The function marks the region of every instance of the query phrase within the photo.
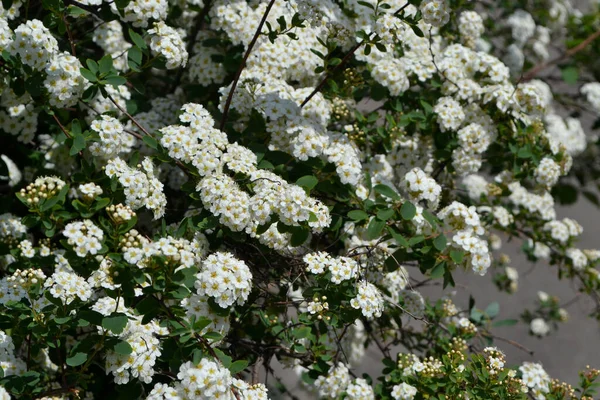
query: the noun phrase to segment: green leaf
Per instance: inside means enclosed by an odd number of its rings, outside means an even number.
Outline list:
[[[144,40],[141,36],[130,28],[128,32],[131,40],[136,46],[143,50],[143,49],[147,48],[146,42]]]
[[[411,247],[410,246],[406,238],[402,235],[393,230],[391,227],[388,227],[388,230],[391,234],[395,241],[403,247],[407,248]]]
[[[394,200],[400,200],[400,197],[396,191],[389,187],[389,186],[381,184],[379,184],[374,186],[374,191],[386,197],[390,198]]]
[[[67,13],[72,16],[77,17],[82,15],[86,15],[88,12],[76,6],[70,5],[69,5],[67,9]]]
[[[571,66],[564,68],[561,70],[561,74],[563,79],[567,84],[572,85],[576,84],[578,80],[579,75],[577,67]]]
[[[116,353],[122,355],[127,355],[132,354],[133,350],[131,346],[128,342],[120,339],[118,343],[114,345],[113,350]]]
[[[155,150],[158,148],[158,144],[157,140],[153,137],[145,135],[142,139],[145,144],[149,147]]]
[[[490,318],[492,319],[498,315],[500,309],[499,304],[498,302],[492,302],[492,303],[488,305],[488,306],[485,310],[485,314]]]
[[[100,74],[105,74],[109,73],[112,69],[113,65],[113,59],[111,55],[105,55],[105,56],[101,58],[98,64],[99,64],[99,70]]]
[[[85,137],[81,134],[75,134],[73,138],[73,144],[69,152],[69,155],[73,156],[85,149],[86,145],[85,141]]]
[[[87,354],[82,352],[79,352],[74,355],[73,356],[66,359],[66,364],[70,366],[75,367],[81,365],[86,362],[87,358]]]
[[[127,324],[128,320],[127,316],[123,314],[115,314],[112,316],[107,316],[102,319],[102,327],[116,334],[122,333]]]
[[[386,222],[381,220],[377,218],[373,218],[368,225],[367,230],[367,237],[369,240],[373,240],[379,238],[381,234],[381,233],[386,225]]]
[[[530,158],[534,155],[533,154],[528,144],[524,147],[520,148],[517,154],[517,157],[520,158],[527,159],[525,158]]]
[[[454,250],[450,252],[450,256],[453,261],[457,264],[460,264],[462,261],[464,256],[464,252],[459,250]]]
[[[439,251],[443,251],[446,248],[447,244],[447,240],[445,236],[446,235],[440,234],[434,239],[433,244],[435,248]]]
[[[117,75],[111,75],[107,77],[102,81],[106,83],[104,84],[112,85],[113,87],[117,87],[123,85],[127,82],[127,78]]]
[[[296,247],[301,245],[305,243],[308,238],[310,233],[309,229],[303,227],[299,227],[299,228],[294,229],[290,239],[290,244],[292,247]]]
[[[415,217],[416,213],[416,209],[415,205],[410,202],[406,201],[402,206],[400,211],[401,215],[404,220],[411,220]]]
[[[137,46],[132,46],[128,51],[128,64],[130,68],[134,71],[139,72],[141,71],[142,62],[143,58],[143,54],[139,47]]]
[[[385,221],[389,220],[391,218],[395,215],[395,211],[392,209],[385,209],[383,210],[379,210],[377,213],[377,217],[382,220]]]
[[[347,213],[348,217],[355,221],[361,221],[366,219],[370,216],[367,213],[361,210],[353,210]]]
[[[310,175],[306,175],[298,179],[296,182],[297,185],[305,188],[310,190],[314,188],[318,183],[318,179],[314,176]]]
[[[90,70],[95,77],[98,72],[99,72],[99,67],[95,60],[89,59],[86,60],[86,65],[87,65],[89,70]]]
[[[87,80],[91,82],[97,82],[97,78],[95,74],[91,71],[85,68],[80,68],[80,72],[83,77]]]
[[[440,278],[444,276],[446,264],[446,262],[442,262],[438,264],[431,270],[430,275],[431,278],[436,279]]]
[[[246,360],[237,360],[230,365],[229,369],[232,375],[233,374],[237,374],[241,372],[248,366],[249,362]]]

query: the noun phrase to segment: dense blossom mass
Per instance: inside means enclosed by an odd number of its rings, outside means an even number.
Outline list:
[[[515,366],[497,346],[515,343],[512,339],[497,342],[494,327],[522,322],[534,337],[550,336],[569,316],[560,299],[542,291],[516,321],[495,302],[485,305],[472,297],[467,305],[453,296],[457,272],[467,271],[482,283],[489,277],[500,291],[514,294],[527,270],[502,252],[503,241],[518,241],[528,259],[552,264],[559,275],[598,303],[600,287],[600,250],[579,248],[582,225],[557,211],[556,205],[574,202],[579,189],[588,200],[600,204],[596,194],[585,187],[599,180],[597,140],[587,118],[600,115],[600,77],[597,64],[600,3],[578,10],[570,0],[523,2],[467,2],[459,0],[213,0],[45,0],[41,3],[4,0],[0,6],[0,257],[0,399],[214,399],[265,400],[303,391],[308,398],[361,400],[382,399],[592,399],[600,371],[587,366],[576,389],[550,376],[535,357]],[[384,363],[360,376],[367,350]],[[284,386],[281,369],[292,375],[293,386]],[[441,289],[425,297],[424,286]],[[590,314],[600,316],[600,304]]]

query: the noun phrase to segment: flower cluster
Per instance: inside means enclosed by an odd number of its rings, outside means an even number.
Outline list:
[[[360,309],[363,315],[364,316],[369,319],[377,318],[381,316],[384,310],[384,299],[379,289],[374,285],[366,281],[360,281],[357,285],[357,296],[349,302],[353,308]]]
[[[519,371],[521,371],[523,383],[528,387],[536,400],[540,400],[545,399],[544,394],[549,393],[551,380],[550,378],[541,365],[537,363],[525,362],[519,367]]]
[[[195,286],[201,296],[205,295],[214,298],[218,305],[224,308],[230,307],[235,303],[244,304],[250,294],[252,275],[248,267],[244,261],[235,258],[232,254],[228,253],[219,252],[210,255],[202,262],[201,271],[196,277]]]
[[[67,224],[63,232],[63,235],[68,238],[68,242],[73,248],[79,257],[85,257],[88,255],[96,255],[102,247],[102,243],[105,233],[90,220],[87,219],[82,221],[74,222]]]
[[[331,274],[330,280],[334,283],[339,283],[343,281],[352,279],[359,273],[359,266],[354,259],[347,257],[337,257],[335,258],[325,252],[309,253],[302,258],[307,265],[306,271],[315,274],[322,274],[326,272]]]
[[[432,209],[436,209],[439,203],[439,199],[441,192],[441,187],[434,179],[428,176],[424,171],[419,168],[414,168],[405,175],[404,178],[405,186],[411,201],[419,202],[422,200],[426,200]]]
[[[15,37],[8,47],[10,54],[14,56],[18,55],[22,63],[40,71],[44,70],[47,63],[51,61],[53,57],[58,51],[58,43],[41,21],[34,19],[29,20],[22,24],[14,31]]]
[[[168,26],[164,22],[160,21],[155,23],[153,29],[148,30],[148,33],[151,37],[150,47],[155,54],[164,56],[166,60],[166,65],[168,69],[173,69],[186,66],[188,59],[188,54],[180,34],[174,29]]]
[[[93,155],[108,160],[116,157],[121,153],[129,153],[135,142],[135,137],[125,134],[123,126],[117,119],[107,115],[102,115],[90,124],[91,129],[99,135],[100,142],[95,142],[88,148]]]
[[[44,288],[47,288],[49,293],[54,297],[61,300],[63,304],[68,305],[76,299],[86,302],[92,295],[92,289],[86,280],[72,271],[66,270],[57,270],[57,271],[48,278],[44,283]]]
[[[468,207],[461,203],[455,201],[451,204],[440,211],[438,215],[448,226],[452,227],[454,233],[449,243],[452,247],[460,249],[466,252],[467,256],[465,259],[466,265],[470,266],[474,272],[484,275],[491,264],[491,258],[487,242],[479,236],[484,234],[484,229],[481,224],[480,219],[475,207]]]
[[[125,188],[126,202],[132,209],[136,210],[142,207],[145,207],[154,212],[154,218],[157,219],[164,215],[167,200],[163,190],[163,184],[159,179],[154,176],[154,166],[150,158],[145,158],[139,166],[135,169],[128,166],[121,158],[118,157],[109,161],[106,166],[105,172],[108,177],[116,177],[121,185]]]
[[[84,87],[84,80],[79,71],[82,66],[78,59],[65,52],[56,56],[46,66],[45,71],[47,75],[44,84],[50,95],[50,104],[56,107],[63,108],[75,105],[83,93]]]

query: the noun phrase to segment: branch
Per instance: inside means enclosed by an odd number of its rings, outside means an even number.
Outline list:
[[[272,7],[273,7],[275,0],[270,0],[260,22],[252,39],[248,47],[232,83],[232,86],[228,95],[225,105],[220,125],[220,130],[223,131],[226,123],[229,110],[232,101],[233,95],[242,72],[246,65],[247,60],[262,30],[262,28]]]
[[[300,106],[302,108],[321,90],[327,81],[341,66],[345,64],[356,51],[360,47],[367,41],[363,40],[356,44],[342,60],[339,64],[334,67],[321,81],[309,95],[303,101]]]
[[[581,51],[594,41],[600,36],[600,29],[589,36],[578,45],[566,51],[561,55],[547,62],[538,65],[532,68],[523,75],[523,81],[527,81],[532,79],[540,72],[545,69],[569,58]]]

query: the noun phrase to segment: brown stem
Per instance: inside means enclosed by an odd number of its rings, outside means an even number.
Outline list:
[[[245,53],[241,64],[237,71],[233,81],[232,86],[229,92],[225,105],[220,125],[220,130],[223,131],[226,123],[229,110],[232,101],[233,95],[242,72],[246,65],[246,62],[261,32],[263,26],[272,7],[273,7],[275,0],[270,0],[255,33]]]
[[[338,65],[337,65],[328,73],[326,75],[309,95],[303,101],[300,106],[302,108],[321,90],[329,78],[338,70],[350,59],[357,49],[361,47],[367,40],[363,40],[357,43],[346,55]]]
[[[67,19],[65,15],[63,13],[62,18],[63,22],[64,22],[68,38],[69,43],[71,48],[71,52],[72,56],[77,57],[76,52],[75,44],[71,30],[67,21]]]
[[[532,68],[523,75],[523,81],[527,81],[533,79],[538,73],[547,68],[567,59],[571,57],[582,50],[590,44],[600,36],[600,29],[589,36],[578,45],[566,51],[561,55],[556,57],[548,62],[542,63]]]
[[[108,97],[115,106],[131,120],[133,124],[137,126],[142,132],[148,136],[153,136],[140,124],[124,109],[117,103],[111,95],[107,93]]]

